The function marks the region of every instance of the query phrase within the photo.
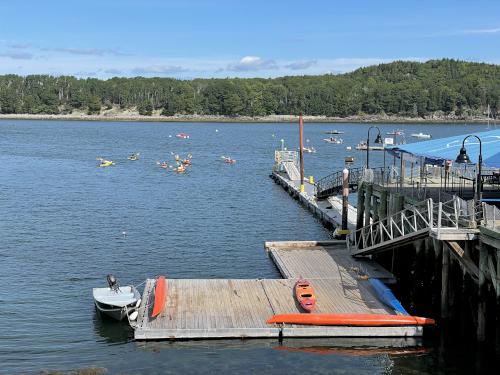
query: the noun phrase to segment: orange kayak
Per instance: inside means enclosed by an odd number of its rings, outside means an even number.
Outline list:
[[[165,304],[167,293],[167,284],[166,280],[164,276],[159,276],[156,282],[155,289],[155,293],[152,317],[155,317],[160,314],[163,310]]]
[[[303,325],[336,326],[359,326],[363,327],[392,326],[412,326],[435,325],[434,319],[405,315],[362,314],[307,314],[293,313],[291,314],[285,314],[275,315],[267,321],[268,324],[277,323],[298,324]]]
[[[303,309],[309,313],[313,310],[316,304],[316,299],[314,291],[309,281],[304,279],[299,279],[295,285],[295,293],[297,300]]]

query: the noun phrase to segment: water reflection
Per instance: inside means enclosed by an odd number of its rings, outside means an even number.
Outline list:
[[[129,342],[133,340],[133,329],[129,325],[127,321],[123,321],[119,322],[105,315],[94,309],[93,320],[94,328],[94,332],[103,339],[99,341],[112,345],[123,344]]]

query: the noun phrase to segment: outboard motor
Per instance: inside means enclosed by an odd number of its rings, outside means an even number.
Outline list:
[[[117,293],[119,290],[119,285],[118,281],[114,275],[110,274],[108,274],[107,277],[108,286],[109,286],[111,290]]]

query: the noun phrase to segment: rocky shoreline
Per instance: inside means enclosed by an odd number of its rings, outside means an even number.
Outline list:
[[[206,122],[251,123],[293,123],[298,120],[298,116],[290,115],[274,115],[253,117],[247,116],[228,116],[206,115],[185,115],[163,116],[154,113],[151,117],[132,113],[125,113],[121,114],[116,112],[111,114],[88,115],[83,113],[77,114],[59,114],[55,115],[43,114],[0,114],[0,119],[21,120],[60,120],[83,121],[103,121],[172,122]],[[451,115],[435,114],[431,116],[415,118],[411,117],[392,116],[384,115],[360,115],[344,117],[308,116],[303,116],[305,122],[328,123],[437,123],[487,123],[489,119],[485,116],[461,117]],[[490,123],[494,123],[496,120],[490,119]]]

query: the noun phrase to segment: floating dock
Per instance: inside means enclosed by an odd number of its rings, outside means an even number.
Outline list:
[[[291,180],[283,176],[282,174],[274,172],[270,177],[278,184],[282,186],[291,196],[297,199],[310,211],[318,218],[322,221],[325,226],[333,228],[340,228],[342,223],[342,197],[332,196],[324,200],[317,200],[315,194],[315,185],[310,183],[306,180],[304,180],[304,187],[305,191],[301,194],[300,189],[300,180]],[[349,230],[355,230],[357,221],[357,212],[356,208],[349,204],[348,209],[348,219],[347,226]]]
[[[136,340],[230,338],[334,337],[414,337],[422,335],[422,327],[413,326],[393,327],[304,326],[300,325],[280,325],[266,324],[266,320],[276,314],[302,312],[294,297],[293,288],[298,277],[304,277],[310,280],[317,292],[317,313],[355,313],[394,314],[394,311],[380,302],[368,282],[368,277],[376,277],[388,281],[394,280],[392,274],[370,260],[355,260],[350,257],[344,241],[333,241],[317,242],[313,241],[295,242],[266,242],[266,249],[285,279],[213,279],[203,280],[181,279],[168,279],[167,301],[163,311],[155,318],[151,318],[152,303],[155,279],[147,279],[135,331]]]

